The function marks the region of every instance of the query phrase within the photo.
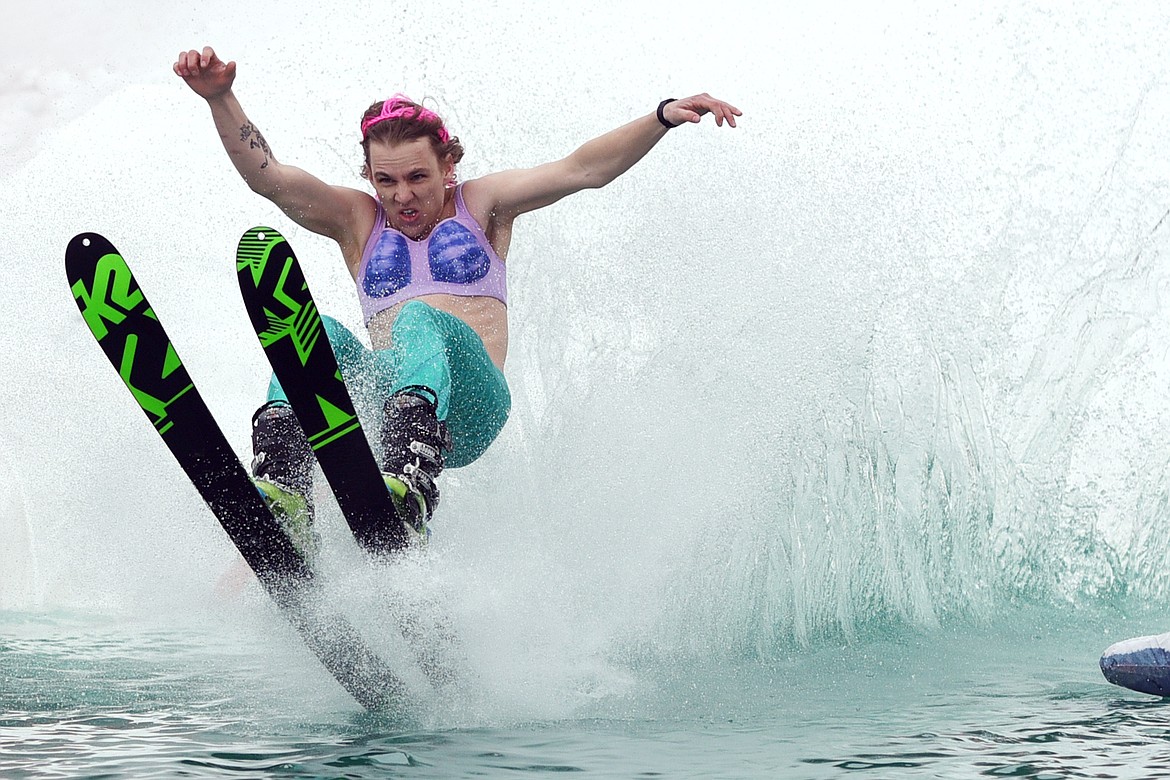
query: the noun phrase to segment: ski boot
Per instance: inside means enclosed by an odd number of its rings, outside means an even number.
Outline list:
[[[267,403],[257,411],[252,420],[252,443],[254,455],[251,466],[253,481],[259,491],[297,550],[310,562],[316,557],[320,544],[319,537],[313,527],[314,516],[313,495],[313,457],[307,438],[292,409],[286,403],[275,401]]]
[[[420,542],[425,543],[429,535],[427,524],[439,503],[439,492],[436,480],[445,465],[443,453],[451,451],[452,443],[446,424],[437,419],[434,403],[421,394],[431,395],[430,389],[410,387],[398,392],[386,401],[384,408],[384,422],[381,439],[383,479],[403,520],[418,536]]]

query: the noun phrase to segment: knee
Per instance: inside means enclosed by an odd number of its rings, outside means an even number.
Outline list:
[[[320,317],[324,331],[339,363],[344,369],[346,364],[355,363],[361,359],[366,349],[352,332],[333,317],[326,315],[321,315]]]
[[[439,322],[439,314],[437,310],[422,301],[412,300],[405,303],[396,316],[391,329],[394,336],[418,331],[419,329],[433,327]]]
[[[336,319],[329,315],[321,314],[320,319],[325,332],[335,347],[340,343],[344,343],[356,340],[356,337],[343,325]]]

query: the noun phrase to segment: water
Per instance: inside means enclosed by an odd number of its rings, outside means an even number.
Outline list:
[[[313,667],[313,659],[238,625],[231,643],[215,630],[223,616],[197,624],[130,623],[67,615],[8,615],[1,658],[22,685],[5,687],[0,736],[7,748],[0,762],[6,777],[212,777],[228,775],[288,777],[465,777],[573,772],[599,777],[831,777],[864,769],[869,776],[1147,777],[1167,769],[1165,705],[1102,684],[1091,662],[1106,637],[1133,631],[1134,622],[1112,615],[1022,610],[987,628],[946,628],[754,660],[674,666],[657,659],[629,659],[645,681],[638,693],[585,705],[571,718],[521,723],[491,715],[466,728],[442,727],[425,719],[411,725],[344,706]],[[308,675],[295,693],[286,689],[290,669]]]
[[[1165,772],[1166,709],[1159,701],[1107,685],[1095,667],[1100,650],[1120,638],[1166,631],[1170,409],[1169,228],[1170,14],[1157,3],[1032,3],[764,6],[742,1],[663,10],[655,3],[537,5],[524,0],[427,8],[210,3],[205,16],[129,4],[111,11],[55,0],[33,6],[4,35],[0,252],[10,259],[0,377],[0,776],[15,777],[285,776],[290,777],[473,776],[570,771],[601,777],[1152,776]],[[279,225],[296,248],[320,306],[359,332],[360,316],[334,246],[297,228],[237,181],[198,102],[168,70],[176,52],[207,41],[241,64],[236,93],[281,160],[358,188],[355,119],[374,98],[400,90],[429,99],[468,148],[462,176],[549,160],[670,97],[704,89],[745,109],[740,129],[681,128],[604,192],[587,192],[519,221],[510,261],[513,415],[498,444],[476,465],[444,475],[443,513],[429,554],[388,568],[364,562],[323,495],[324,568],[331,598],[400,669],[417,693],[402,713],[362,713],[319,667],[256,587],[223,591],[235,553],[91,341],[63,284],[62,247],[75,232],[98,229],[126,254],[233,447],[247,458],[249,417],[265,388],[266,370],[239,300],[231,261],[238,235],[256,223]],[[430,690],[397,626],[407,614],[433,616],[458,641],[438,645],[457,682]]]

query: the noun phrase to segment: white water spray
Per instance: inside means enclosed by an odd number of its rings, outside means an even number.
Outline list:
[[[622,659],[634,654],[758,654],[857,635],[873,626],[929,628],[947,619],[986,619],[1009,600],[1167,595],[1165,478],[1170,475],[1165,251],[1170,172],[1164,149],[1170,96],[1160,58],[1170,42],[1170,15],[1150,7],[1074,5],[1057,17],[1009,2],[975,11],[907,8],[860,16],[847,3],[764,22],[750,3],[664,21],[635,2],[621,19],[578,5],[526,17],[518,0],[507,19],[470,6],[404,22],[372,3],[352,16],[396,32],[392,56],[332,17],[281,13],[279,48],[228,10],[194,29],[173,18],[151,69],[106,67],[91,81],[71,62],[45,65],[49,83],[83,80],[99,99],[51,106],[52,126],[24,141],[3,195],[4,255],[21,259],[3,308],[17,314],[13,340],[0,353],[6,408],[15,412],[10,444],[25,489],[28,542],[9,544],[22,564],[0,570],[0,593],[14,609],[173,610],[202,601],[233,552],[84,331],[64,287],[61,252],[79,230],[103,231],[127,256],[231,442],[247,457],[247,420],[263,391],[266,369],[238,300],[230,259],[239,233],[256,223],[280,225],[297,249],[321,307],[360,331],[350,283],[330,243],[298,230],[235,179],[199,101],[166,70],[172,51],[209,41],[241,64],[237,93],[280,157],[336,183],[360,186],[353,120],[373,98],[401,89],[431,98],[469,149],[462,177],[547,160],[685,90],[707,89],[746,110],[740,129],[680,128],[614,186],[575,197],[518,223],[510,263],[513,342],[507,368],[516,404],[506,433],[481,462],[447,475],[430,582],[463,629],[469,663],[520,712],[547,713],[635,685]],[[723,31],[730,50],[712,57],[707,35]]]

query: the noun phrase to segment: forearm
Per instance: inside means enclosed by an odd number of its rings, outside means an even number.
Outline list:
[[[214,123],[226,152],[240,175],[253,191],[270,197],[278,188],[278,164],[261,132],[249,119],[233,93],[229,91],[225,95],[208,101]]]
[[[585,180],[584,186],[592,188],[604,187],[641,160],[665,135],[668,129],[659,122],[654,114],[649,114],[585,143],[570,155],[570,159],[582,169]]]

